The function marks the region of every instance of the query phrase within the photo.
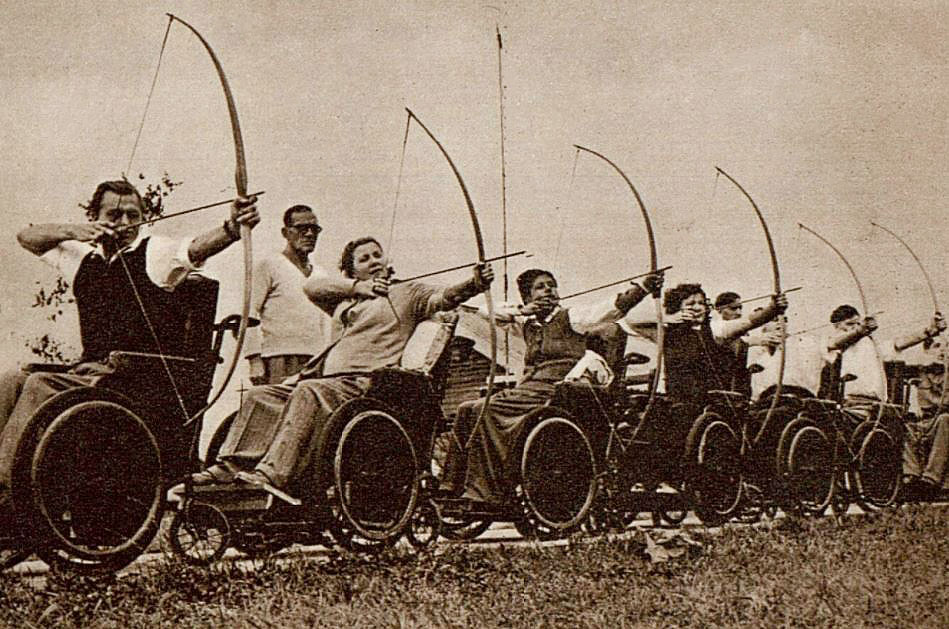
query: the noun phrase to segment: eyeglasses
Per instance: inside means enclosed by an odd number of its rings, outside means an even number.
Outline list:
[[[289,228],[294,230],[302,234],[312,233],[314,235],[319,235],[322,229],[319,225],[315,224],[300,224],[298,225],[290,225]]]

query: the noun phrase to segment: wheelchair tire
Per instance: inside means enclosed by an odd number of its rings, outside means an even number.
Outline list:
[[[862,436],[856,450],[856,457],[851,470],[852,491],[857,502],[864,511],[870,512],[896,506],[900,488],[902,465],[901,446],[886,429],[874,426],[867,430],[856,430],[855,436]]]
[[[693,424],[687,442],[688,479],[685,485],[695,505],[695,514],[708,526],[718,526],[728,521],[737,511],[742,499],[741,446],[739,438],[729,424],[713,413],[703,413]]]
[[[344,529],[351,529],[354,534],[372,542],[393,542],[403,534],[417,506],[420,492],[419,467],[412,440],[397,420],[386,411],[376,409],[358,412],[345,425],[336,448],[334,468],[335,495]]]
[[[790,438],[787,453],[787,480],[797,508],[803,515],[822,516],[833,502],[836,490],[835,473],[833,463],[833,445],[827,434],[814,424],[808,421],[799,425]]]
[[[86,401],[75,405],[57,416],[41,434],[32,458],[30,471],[33,502],[38,514],[36,526],[43,557],[61,566],[80,572],[116,571],[131,562],[147,548],[157,533],[164,499],[161,456],[157,442],[143,420],[128,408],[110,401]]]
[[[529,519],[535,521],[539,530],[549,529],[553,535],[564,535],[577,528],[585,520],[596,497],[597,486],[595,457],[588,439],[578,425],[568,418],[553,416],[540,420],[530,431],[525,439],[521,455],[520,487]]]

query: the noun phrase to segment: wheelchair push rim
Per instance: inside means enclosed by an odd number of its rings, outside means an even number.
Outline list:
[[[852,473],[856,497],[861,506],[868,510],[888,508],[895,505],[900,488],[901,468],[901,452],[900,447],[887,430],[873,426],[865,435],[860,443]]]
[[[738,437],[728,423],[714,416],[707,416],[698,420],[702,423],[702,429],[694,450],[693,468],[688,485],[692,497],[696,504],[696,512],[703,521],[716,523],[725,521],[735,513],[742,499],[741,448]]]
[[[521,458],[521,489],[530,517],[541,525],[559,532],[565,532],[577,527],[585,520],[595,499],[597,486],[594,454],[588,439],[582,430],[570,419],[555,416],[543,419],[532,428],[525,440]]]
[[[43,433],[32,458],[30,471],[34,505],[38,509],[41,545],[49,546],[44,553],[68,562],[88,562],[91,568],[125,565],[146,549],[157,531],[163,503],[163,490],[161,458],[157,441],[142,419],[124,406],[109,401],[90,401],[78,404],[57,416]]]
[[[835,491],[835,478],[833,445],[827,434],[814,424],[809,422],[798,427],[791,438],[787,454],[787,478],[792,495],[798,508],[806,515],[822,515],[833,502]]]
[[[375,542],[393,540],[403,533],[417,507],[420,490],[418,462],[412,440],[398,421],[390,414],[381,410],[367,410],[357,414],[347,422],[338,441],[334,461],[334,475],[336,499],[345,526],[363,538]]]

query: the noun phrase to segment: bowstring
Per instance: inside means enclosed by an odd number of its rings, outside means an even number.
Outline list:
[[[141,311],[147,327],[157,348],[160,361],[170,382],[177,401],[186,423],[191,418],[167,360],[156,330],[146,309],[137,286],[123,255],[119,251],[118,256],[128,279],[137,303]],[[155,70],[147,97],[140,124],[132,148],[126,170],[123,174],[126,180],[135,156],[153,96],[167,43],[174,18],[170,15],[162,41]]]
[[[554,256],[555,264],[559,259],[559,255],[565,224],[565,212],[562,212],[562,206],[558,205],[554,208],[560,215],[560,222]],[[580,149],[576,149],[575,153],[575,157],[568,185],[566,200],[567,207],[572,206],[572,195],[579,156],[580,154]]]
[[[411,122],[411,118],[408,114],[406,117],[406,125],[402,144],[396,190],[394,200],[391,221],[385,251],[389,254],[390,263],[392,258],[391,253],[397,212],[403,176],[404,162],[406,154],[407,142],[409,135]]]
[[[183,415],[186,420],[190,418],[186,405],[175,380],[160,341],[156,330],[149,316],[143,300],[122,252],[116,254],[119,259],[132,288],[137,303],[143,315],[144,320],[158,351],[158,356],[172,387],[174,393],[180,409]]]
[[[166,46],[172,24],[173,19],[170,15],[162,42],[150,88],[147,97],[141,120],[136,135],[126,169],[123,175],[126,179],[131,172],[131,168],[143,130],[149,108],[157,82],[163,56]]]

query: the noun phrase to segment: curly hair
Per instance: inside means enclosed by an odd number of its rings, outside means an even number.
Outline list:
[[[697,283],[686,283],[680,284],[669,290],[664,294],[664,305],[665,313],[670,315],[679,311],[682,303],[689,297],[696,294],[701,294],[704,300],[708,299],[701,285]]]
[[[120,196],[135,195],[138,199],[144,210],[144,203],[141,195],[134,185],[126,180],[116,180],[101,182],[97,187],[91,199],[86,205],[82,206],[85,210],[88,220],[93,221],[98,220],[102,199],[107,192],[111,192]]]
[[[351,278],[355,277],[354,258],[355,250],[360,246],[371,243],[376,244],[381,250],[382,246],[377,239],[371,236],[364,236],[351,241],[345,245],[340,258],[339,268],[344,276]]]

